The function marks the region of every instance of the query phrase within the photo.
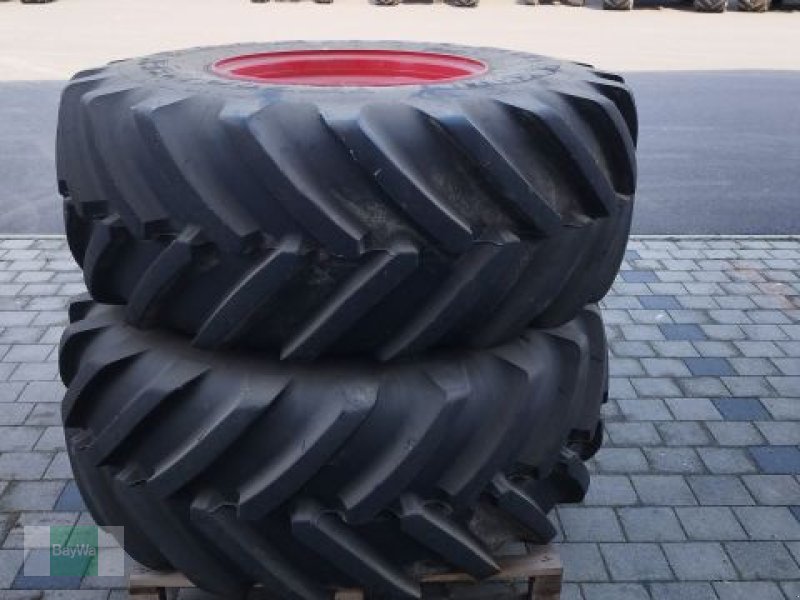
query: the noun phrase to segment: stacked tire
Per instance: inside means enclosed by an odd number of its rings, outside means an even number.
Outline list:
[[[581,501],[589,484],[585,465],[602,443],[601,405],[607,397],[607,348],[597,303],[609,289],[624,253],[634,204],[637,119],[633,97],[620,77],[584,66],[506,50],[406,43],[301,42],[202,48],[124,61],[77,74],[62,94],[58,135],[58,174],[69,245],[84,274],[89,295],[74,300],[60,350],[61,375],[68,388],[62,407],[69,453],[79,487],[94,518],[102,526],[124,526],[126,552],[149,568],[182,570],[199,587],[232,598],[261,583],[279,598],[324,598],[333,587],[362,587],[382,597],[419,598],[421,573],[457,569],[482,579],[498,572],[497,551],[510,540],[545,542],[556,533],[546,514],[556,503]]]

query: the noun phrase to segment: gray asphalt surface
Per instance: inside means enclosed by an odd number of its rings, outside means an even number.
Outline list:
[[[639,149],[640,176],[633,232],[659,234],[800,234],[800,102],[800,72],[734,71],[730,72],[681,72],[631,73],[626,76],[636,92],[640,113],[641,131]],[[0,82],[0,233],[62,233],[60,206],[55,190],[54,139],[60,82]]]

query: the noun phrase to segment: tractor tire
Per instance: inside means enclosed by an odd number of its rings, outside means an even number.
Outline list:
[[[396,6],[400,4],[400,0],[372,0],[372,4],[376,5],[377,6]]]
[[[754,12],[767,12],[770,8],[770,0],[738,0],[737,5],[737,11]]]
[[[441,351],[421,360],[384,364],[369,360],[322,360],[311,366],[248,355],[205,351],[191,347],[183,336],[134,328],[124,322],[124,309],[83,299],[73,302],[60,349],[60,372],[68,388],[62,408],[69,455],[81,494],[100,526],[124,526],[124,547],[135,560],[155,568],[177,568],[202,589],[231,598],[240,597],[252,584],[261,583],[280,598],[326,598],[325,586],[362,586],[382,597],[418,598],[420,569],[460,569],[482,579],[497,572],[498,549],[512,540],[547,542],[556,532],[546,515],[556,503],[581,501],[589,483],[583,461],[595,453],[601,440],[600,407],[607,395],[607,351],[601,317],[592,305],[567,324],[553,330],[530,330],[512,342],[489,350]]]
[[[694,0],[693,4],[695,11],[699,12],[714,13],[721,13],[726,11],[727,7],[727,0]]]
[[[608,10],[632,10],[634,7],[634,0],[603,0],[603,9]]]
[[[561,0],[561,4],[564,5],[574,7],[584,7],[586,4],[586,0]]]
[[[310,43],[302,42],[219,47],[176,52],[116,63],[77,75],[63,92],[57,142],[59,189],[64,196],[67,238],[95,301],[126,305],[126,319],[137,327],[164,327],[192,336],[195,347],[256,349],[284,359],[312,360],[320,356],[370,355],[386,360],[441,347],[489,348],[513,338],[529,326],[554,327],[569,321],[587,304],[602,299],[613,281],[627,241],[633,205],[637,116],[632,95],[620,77],[579,65],[506,50],[408,43]],[[355,87],[264,84],[211,74],[208,66],[236,54],[333,48],[342,51],[369,47],[388,51],[445,53],[452,59],[488,67],[485,73],[449,83]]]
[[[445,3],[451,6],[456,7],[477,7],[479,3],[479,0],[445,0]]]

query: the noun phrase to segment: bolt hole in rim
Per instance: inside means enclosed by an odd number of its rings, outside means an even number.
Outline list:
[[[346,86],[375,86],[379,87],[447,83],[471,78],[485,73],[489,68],[483,61],[459,55],[426,52],[368,49],[346,50],[303,50],[249,54],[230,57],[215,62],[211,68],[214,73],[222,77],[266,84],[319,86],[329,87]]]

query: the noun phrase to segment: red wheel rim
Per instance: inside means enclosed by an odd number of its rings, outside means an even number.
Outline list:
[[[220,60],[213,64],[212,71],[222,77],[265,83],[289,85],[334,86],[389,86],[431,84],[457,81],[480,75],[489,69],[483,61],[462,56],[437,53],[387,50],[355,50],[306,50],[250,54],[231,57]]]

